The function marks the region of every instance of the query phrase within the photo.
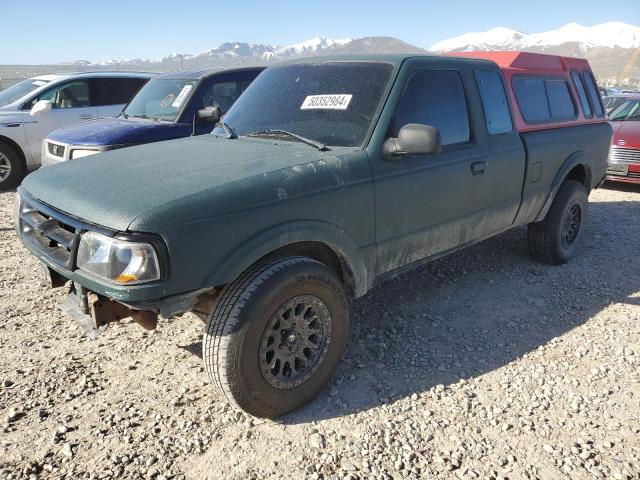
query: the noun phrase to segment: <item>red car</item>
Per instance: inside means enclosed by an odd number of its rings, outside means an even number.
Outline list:
[[[632,95],[623,103],[610,112],[609,120],[613,128],[612,144],[610,149],[606,179],[611,181],[633,183],[640,183],[640,95]]]

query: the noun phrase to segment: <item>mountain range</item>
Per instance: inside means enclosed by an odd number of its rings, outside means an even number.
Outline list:
[[[162,71],[183,68],[225,67],[243,65],[268,64],[295,57],[321,54],[326,55],[354,53],[444,53],[458,51],[520,50],[574,56],[582,56],[588,58],[601,81],[611,83],[640,81],[640,27],[620,22],[608,22],[588,27],[573,22],[554,30],[529,34],[503,27],[497,27],[487,31],[468,33],[440,41],[428,47],[418,47],[392,37],[376,37],[333,39],[325,37],[315,37],[303,42],[286,46],[278,46],[240,42],[227,42],[198,54],[176,53],[157,59],[131,59],[69,62],[65,65],[89,67],[107,67],[123,69],[143,69]]]

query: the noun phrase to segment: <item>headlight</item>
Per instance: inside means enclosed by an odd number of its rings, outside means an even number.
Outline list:
[[[119,284],[136,284],[148,282],[160,279],[160,269],[157,254],[152,244],[118,240],[95,232],[86,232],[81,237],[77,257],[77,266],[100,277]]]
[[[97,150],[77,149],[76,150],[72,150],[71,155],[71,159],[76,159],[100,153],[101,152]]]

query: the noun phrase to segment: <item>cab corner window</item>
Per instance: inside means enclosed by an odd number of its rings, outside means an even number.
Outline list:
[[[512,122],[508,103],[503,83],[500,74],[494,71],[476,70],[475,75],[485,115],[487,129],[490,134],[500,134],[512,131]]]
[[[470,138],[469,119],[464,88],[460,74],[454,71],[440,70],[418,70],[411,75],[406,85],[401,99],[397,107],[392,127],[392,136],[396,136],[402,126],[411,123],[415,123],[434,126],[440,133],[443,146],[468,142]]]

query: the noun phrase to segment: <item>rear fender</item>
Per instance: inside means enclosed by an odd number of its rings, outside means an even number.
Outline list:
[[[592,176],[591,169],[587,162],[584,154],[582,151],[578,151],[569,156],[562,165],[555,177],[551,185],[550,191],[542,207],[534,221],[542,221],[546,216],[560,188],[571,172],[575,167],[580,166],[584,167],[585,175],[584,184],[587,191],[590,191],[592,186],[591,182]]]

